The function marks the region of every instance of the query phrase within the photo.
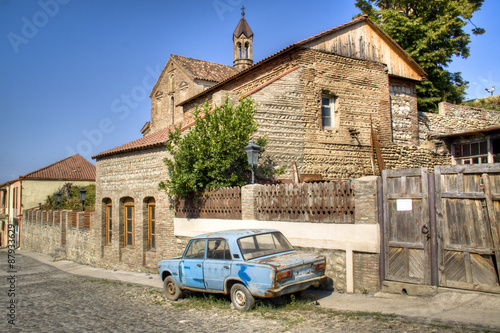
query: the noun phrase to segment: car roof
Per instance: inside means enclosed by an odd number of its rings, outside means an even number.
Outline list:
[[[200,235],[193,237],[193,239],[204,238],[239,238],[241,237],[253,235],[267,233],[272,232],[276,232],[279,230],[271,229],[239,229],[237,230],[227,230],[208,233]]]

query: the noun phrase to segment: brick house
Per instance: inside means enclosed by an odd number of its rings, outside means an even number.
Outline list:
[[[254,64],[252,55],[253,45],[253,33],[243,14],[233,34],[234,50],[234,63],[233,67],[175,55],[171,55],[151,93],[151,121],[144,125],[141,132],[144,136],[136,140],[93,156],[97,166],[96,221],[99,262],[125,268],[155,267],[157,260],[178,254],[183,244],[175,233],[174,211],[170,198],[163,192],[158,190],[158,183],[168,177],[162,160],[169,157],[164,147],[169,128],[179,124],[186,129],[192,122],[191,113],[195,105],[207,101],[218,104],[227,96],[235,101],[242,96],[251,96],[257,103],[258,135],[267,135],[269,139],[266,154],[277,166],[288,165],[284,178],[291,178],[291,163],[295,161],[301,174],[312,174],[327,180],[354,178],[378,173],[376,150],[390,167],[406,166],[412,152],[404,154],[402,160],[400,151],[418,145],[419,136],[415,83],[426,79],[426,74],[419,65],[384,32],[365,16],[293,44]],[[431,154],[419,152],[416,156],[427,163],[435,163]]]

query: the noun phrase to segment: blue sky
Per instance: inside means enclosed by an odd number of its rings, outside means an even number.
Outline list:
[[[171,53],[231,65],[233,60],[232,34],[241,16],[241,5],[246,6],[246,18],[254,33],[254,62],[259,60],[297,41],[349,21],[358,13],[353,0],[317,0],[313,1],[283,0],[268,1],[258,0],[146,0],[0,0],[0,112],[2,140],[0,147],[0,184],[13,179],[77,153],[95,163],[91,156],[141,137],[140,130],[150,118],[150,104],[149,93]],[[449,69],[454,72],[459,71],[470,82],[467,99],[487,96],[485,89],[496,85],[500,91],[500,72],[498,64],[500,25],[498,21],[500,1],[486,0],[482,10],[474,15],[473,22],[487,31],[484,36],[472,36],[471,55],[467,60],[455,59]]]

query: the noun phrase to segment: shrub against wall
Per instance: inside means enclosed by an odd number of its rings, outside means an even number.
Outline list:
[[[74,210],[82,210],[82,204],[80,200],[80,191],[82,187],[73,185],[72,183],[67,183],[64,185],[54,193],[48,196],[42,206],[42,209],[49,210],[61,209]],[[95,206],[96,188],[95,184],[91,184],[83,187],[86,191],[85,210],[90,211],[95,210]],[[58,206],[56,193],[61,192],[61,200]]]

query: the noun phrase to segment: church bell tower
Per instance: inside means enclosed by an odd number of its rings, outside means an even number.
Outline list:
[[[237,70],[241,71],[249,67],[253,64],[253,33],[245,18],[245,13],[244,11],[245,7],[242,7],[242,17],[239,22],[233,34],[234,52],[234,66]]]

